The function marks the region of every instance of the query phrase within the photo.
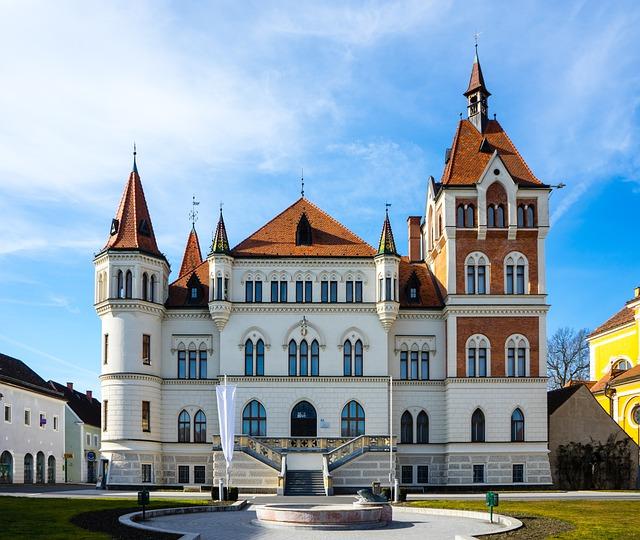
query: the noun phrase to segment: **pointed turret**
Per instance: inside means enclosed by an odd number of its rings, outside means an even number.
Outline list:
[[[377,255],[398,255],[395,243],[387,209],[385,219],[381,233]]]
[[[376,299],[376,309],[381,323],[386,333],[392,327],[397,317],[399,309],[399,287],[398,282],[400,257],[397,251],[389,218],[387,205],[384,222],[381,234],[377,253],[374,258],[378,285]]]
[[[125,250],[139,250],[146,253],[164,258],[157,246],[152,224],[137,166],[134,149],[134,157],[133,168],[128,179],[115,217],[112,221],[110,235],[104,249]]]
[[[191,272],[203,262],[198,236],[194,226],[193,226],[190,232],[185,249],[179,274],[179,278]]]
[[[479,59],[476,44],[475,54],[468,86],[467,90],[463,95],[468,99],[468,118],[481,133],[484,133],[488,118],[488,98],[491,94],[486,87]]]
[[[230,251],[230,249],[226,230],[221,207],[219,219],[213,239],[211,249],[211,253],[228,254]]]

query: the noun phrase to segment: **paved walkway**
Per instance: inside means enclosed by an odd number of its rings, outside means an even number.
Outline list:
[[[468,518],[439,516],[413,513],[394,510],[394,523],[387,527],[375,530],[345,531],[317,530],[305,530],[290,528],[265,528],[253,523],[256,518],[255,511],[250,509],[238,512],[226,512],[165,516],[148,520],[148,524],[154,527],[183,532],[199,532],[203,540],[218,540],[222,538],[237,540],[298,540],[302,537],[306,540],[362,540],[366,539],[403,540],[454,540],[456,535],[477,535],[498,532],[503,528],[499,525]]]

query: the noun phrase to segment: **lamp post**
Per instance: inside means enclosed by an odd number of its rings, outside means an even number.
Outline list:
[[[636,424],[637,430],[638,457],[637,476],[636,487],[640,489],[640,404],[636,404],[632,412],[632,418]]]

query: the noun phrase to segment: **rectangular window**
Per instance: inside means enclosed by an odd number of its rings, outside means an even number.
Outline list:
[[[419,465],[417,468],[417,483],[422,484],[428,484],[429,482],[429,467],[425,465]]]
[[[109,334],[104,334],[103,355],[103,363],[106,365],[108,362],[109,339]]]
[[[413,466],[402,465],[401,470],[401,483],[404,484],[412,484],[413,482]]]
[[[53,419],[53,427],[54,431],[58,431],[58,416],[54,416]]]
[[[97,448],[99,445],[98,441],[98,437],[99,436],[95,435],[93,437],[93,446]]]
[[[86,445],[87,447],[91,446],[91,435],[87,433],[86,436]]]
[[[201,350],[200,352],[199,350],[199,378],[202,379],[207,379],[207,351],[205,351]]]
[[[102,425],[102,431],[105,432],[107,431],[108,419],[108,400],[103,400],[102,407],[103,416]]]
[[[197,351],[191,350],[188,352],[189,358],[189,366],[188,379],[197,379]]]
[[[386,279],[385,300],[390,301],[393,299],[392,294],[392,281],[390,277],[387,277]]]
[[[473,483],[485,483],[484,474],[485,469],[484,464],[474,464],[473,467]]]
[[[487,377],[487,348],[478,348],[478,373],[479,377]]]
[[[205,466],[200,465],[196,465],[195,467],[194,465],[194,483],[199,484],[205,484],[206,482]]]
[[[484,265],[480,265],[477,267],[478,281],[478,294],[486,294],[486,268]]]
[[[216,284],[216,300],[223,300],[223,279],[220,275],[220,277],[217,277]]]
[[[331,281],[330,284],[330,302],[335,303],[338,301],[337,298],[337,281]]]
[[[355,284],[355,302],[360,303],[364,302],[363,301],[363,282],[361,281],[356,281]]]
[[[303,281],[296,281],[296,302],[298,303],[302,303],[304,299],[303,298]]]
[[[524,265],[517,265],[516,268],[517,293],[518,294],[525,294]]]
[[[329,282],[327,281],[321,281],[321,303],[325,303],[329,301]]]
[[[526,376],[526,363],[525,354],[526,352],[524,348],[518,348],[517,369],[517,376],[522,377]]]
[[[507,352],[507,377],[511,377],[515,376],[515,349],[510,347]]]
[[[249,303],[253,302],[253,281],[246,281],[245,284],[245,302]]]
[[[150,401],[142,401],[142,419],[141,426],[143,432],[150,432]]]
[[[401,351],[400,356],[400,378],[404,380],[408,379],[408,351]]]
[[[25,409],[24,412],[24,422],[25,426],[31,426],[31,412],[29,409]]]
[[[178,465],[178,482],[182,484],[188,484],[189,482],[189,466],[182,465]]]
[[[353,302],[354,300],[354,282],[352,281],[347,281],[346,284],[345,298],[346,302]]]
[[[467,369],[467,373],[468,377],[476,377],[476,349],[470,348],[468,350]]]
[[[184,350],[179,350],[178,353],[178,378],[181,379],[185,379],[186,377],[186,351]]]
[[[151,483],[152,481],[152,471],[151,464],[142,464],[141,466],[142,480],[143,483]]]
[[[257,302],[262,302],[262,281],[255,281],[255,290],[254,301]]]
[[[274,303],[278,302],[279,298],[278,289],[278,281],[271,281],[271,302]]]
[[[513,464],[512,469],[512,482],[515,483],[523,483],[524,481],[524,464]]]
[[[420,375],[422,380],[429,380],[429,351],[421,351],[421,371]]]
[[[506,293],[509,294],[513,294],[514,292],[514,266],[512,265],[507,265],[506,270]]]
[[[475,266],[471,265],[470,264],[467,268],[467,294],[475,294]]]
[[[411,370],[410,377],[413,381],[418,379],[418,351],[411,351]]]
[[[147,365],[151,365],[150,348],[150,335],[143,334],[142,339],[142,356],[143,364]]]
[[[229,278],[225,278],[224,281],[224,293],[223,297],[225,301],[228,301],[229,299],[228,294],[229,296]]]
[[[312,281],[305,281],[305,297],[304,302],[309,303],[313,302],[313,286]]]
[[[46,427],[47,420],[46,419],[46,414],[44,413],[40,413],[39,416],[39,427],[43,429]]]
[[[280,284],[280,303],[284,303],[288,302],[288,283],[285,281],[281,281]]]
[[[4,418],[5,422],[10,423],[11,423],[11,406],[9,405],[5,405],[4,408]]]

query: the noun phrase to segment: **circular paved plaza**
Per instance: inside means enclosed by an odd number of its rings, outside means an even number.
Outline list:
[[[199,513],[165,516],[154,518],[145,523],[150,526],[173,531],[200,533],[202,540],[218,540],[222,539],[237,540],[298,540],[303,537],[307,540],[333,539],[337,540],[378,538],[388,540],[400,539],[405,540],[454,540],[456,535],[472,536],[504,531],[503,526],[465,517],[453,517],[412,512],[394,508],[393,523],[384,528],[373,530],[340,531],[322,530],[302,530],[298,528],[265,528],[255,524],[256,514],[252,506],[245,510],[234,512]]]

